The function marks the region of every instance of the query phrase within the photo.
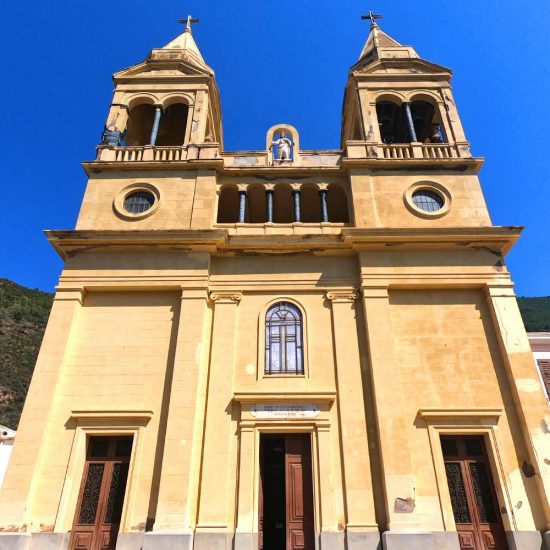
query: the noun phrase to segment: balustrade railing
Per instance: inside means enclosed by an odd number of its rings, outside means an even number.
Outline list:
[[[400,144],[374,144],[365,142],[353,141],[348,141],[346,149],[348,158],[372,158],[386,160],[447,160],[463,158],[471,158],[471,154],[467,143],[459,145],[446,143],[434,144],[430,143],[426,144],[416,142]]]
[[[201,159],[214,159],[219,158],[219,144],[208,144],[176,146],[99,146],[97,150],[97,155],[96,160],[100,161],[115,162],[148,162],[152,161],[157,162],[174,162]]]
[[[413,152],[412,148],[409,144],[399,145],[393,145],[395,144],[387,145],[380,145],[381,156],[385,159],[409,159],[413,158]]]

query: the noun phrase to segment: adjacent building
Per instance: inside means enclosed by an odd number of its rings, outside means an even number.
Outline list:
[[[528,336],[536,365],[539,371],[541,382],[547,397],[550,401],[550,332],[529,332]]]
[[[204,61],[188,24],[185,32],[135,65],[114,75],[115,91],[96,159],[83,164],[89,178],[75,230],[47,231],[48,238],[65,262],[0,497],[0,549],[228,550],[534,549],[550,548],[550,416],[504,259],[522,230],[492,225],[477,175],[484,161],[472,154],[451,89],[451,70],[428,61],[383,32],[372,18],[372,29],[359,59],[351,68],[344,95],[340,149],[304,150],[298,129],[283,122],[268,129],[264,150],[231,152],[224,149],[220,97],[213,69]]]
[[[3,480],[11,453],[16,433],[15,431],[0,424],[0,489],[2,486]]]

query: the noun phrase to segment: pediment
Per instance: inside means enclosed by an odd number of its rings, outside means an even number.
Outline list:
[[[180,76],[210,76],[214,73],[206,66],[202,67],[198,66],[179,52],[173,52],[177,55],[170,56],[168,55],[161,59],[149,59],[143,62],[125,69],[114,74],[115,79],[138,77],[142,78],[145,77],[156,78]]]
[[[361,60],[367,63],[359,61],[351,70],[354,75],[388,75],[392,74],[399,75],[439,75],[443,74],[451,76],[452,72],[450,69],[418,58],[408,58],[397,56],[393,57],[385,57],[375,61]]]

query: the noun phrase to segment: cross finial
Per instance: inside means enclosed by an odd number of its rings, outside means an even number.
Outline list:
[[[190,15],[188,15],[186,19],[183,19],[179,20],[180,25],[181,24],[185,24],[186,25],[185,32],[191,32],[191,25],[195,23],[199,23],[200,21],[199,19],[195,18],[194,18]]]
[[[383,17],[382,15],[376,14],[371,10],[370,10],[368,14],[361,17],[363,20],[367,20],[367,19],[371,21],[371,26],[374,27],[378,26],[376,22],[377,19],[382,19]]]

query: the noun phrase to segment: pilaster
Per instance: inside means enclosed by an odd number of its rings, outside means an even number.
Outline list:
[[[41,348],[37,360],[7,471],[0,494],[0,524],[3,530],[32,530],[32,524],[28,523],[32,515],[35,488],[40,479],[42,456],[46,448],[45,442],[47,438],[57,388],[62,374],[64,360],[72,333],[77,329],[78,316],[82,306],[85,293],[83,288],[61,288],[57,289]]]
[[[334,495],[334,490],[331,483],[332,477],[332,469],[333,461],[331,457],[332,453],[331,448],[331,431],[329,423],[319,423],[316,425],[318,453],[317,460],[319,487],[319,501],[320,505],[319,516],[319,522],[320,532],[336,532],[336,511]]]
[[[550,529],[550,466],[548,462],[550,446],[550,414],[539,378],[534,365],[532,354],[512,284],[507,285],[487,285],[486,294],[508,379],[521,425],[529,458],[534,471],[546,524],[546,529]]]
[[[336,363],[336,373],[341,440],[341,453],[343,464],[346,510],[346,530],[360,532],[372,531],[378,533],[378,526],[376,522],[365,412],[365,406],[355,311],[357,296],[356,290],[338,290],[327,292],[327,298],[332,304],[332,316]]]
[[[197,550],[224,549],[230,542],[229,532],[233,531],[234,500],[235,488],[230,486],[231,471],[229,466],[233,463],[231,453],[231,434],[233,398],[233,377],[235,357],[237,307],[242,297],[239,292],[213,293],[209,296],[215,304],[207,401],[205,430],[202,463],[198,518],[194,548]]]
[[[400,396],[403,392],[392,334],[388,286],[382,284],[374,286],[362,285],[363,300],[373,389],[380,441],[379,442],[381,465],[384,480],[386,513],[388,520],[388,530],[405,530],[417,527],[417,521],[411,517],[412,510],[403,514],[395,503],[414,498],[414,489],[415,483],[409,441],[411,419],[406,417]]]
[[[191,125],[189,142],[195,144],[204,142],[205,137],[207,114],[207,93],[200,89],[196,94]]]
[[[181,305],[179,317],[177,341],[166,426],[166,432],[159,488],[158,505],[154,527],[154,531],[183,532],[192,532],[195,518],[194,514],[198,485],[192,481],[200,475],[199,467],[204,418],[205,394],[206,389],[200,381],[208,367],[210,320],[207,290],[203,289],[183,289],[181,295]]]
[[[216,206],[216,173],[212,170],[198,170],[197,177],[195,184],[195,190],[193,198],[193,202],[190,229],[210,229],[214,220],[214,214]]]
[[[253,426],[242,426],[239,431],[239,440],[240,445],[239,454],[238,505],[238,519],[235,543],[235,547],[241,550],[254,550],[258,548],[258,534],[257,523],[255,515],[256,488],[255,481],[257,477],[257,460],[255,430]]]

